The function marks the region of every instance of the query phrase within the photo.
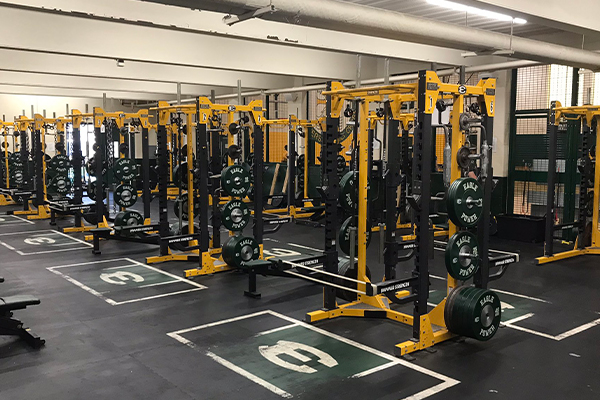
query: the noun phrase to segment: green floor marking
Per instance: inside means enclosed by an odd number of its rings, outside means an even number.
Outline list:
[[[177,282],[180,281],[168,275],[160,273],[140,265],[133,265],[125,267],[110,269],[110,268],[99,270],[89,270],[84,272],[72,273],[71,276],[87,286],[99,292],[104,293],[134,288],[138,288],[143,286],[169,282]]]
[[[303,327],[297,326],[291,328],[259,336],[252,336],[231,346],[210,347],[210,351],[224,359],[270,383],[290,393],[304,392],[318,384],[324,384],[335,380],[346,379],[356,374],[390,362],[389,360],[367,351]],[[319,351],[331,357],[320,357]],[[302,349],[303,345],[311,346],[306,350]],[[294,371],[293,367],[306,371]],[[261,348],[267,356],[261,354]],[[311,352],[311,347],[317,350]]]

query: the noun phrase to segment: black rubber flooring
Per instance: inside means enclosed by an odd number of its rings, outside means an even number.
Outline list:
[[[321,399],[599,399],[600,391],[600,262],[594,255],[535,267],[532,260],[542,253],[542,246],[493,239],[492,248],[520,253],[521,262],[510,266],[504,278],[492,284],[503,300],[503,320],[511,322],[489,342],[451,340],[434,347],[434,352],[417,352],[412,363],[392,356],[394,345],[411,337],[410,326],[382,320],[341,318],[308,325],[302,323],[305,313],[321,308],[321,287],[307,282],[273,277],[258,277],[261,300],[242,296],[248,280],[244,273],[230,272],[196,278],[191,282],[182,281],[182,271],[196,265],[176,262],[144,266],[145,257],[158,254],[154,246],[111,241],[102,243],[102,255],[93,255],[80,234],[64,235],[53,232],[48,221],[26,222],[22,219],[0,216],[0,273],[7,281],[0,285],[0,295],[32,294],[41,298],[42,304],[14,313],[47,342],[41,350],[31,350],[22,340],[0,336],[0,400],[28,399],[276,399],[280,398]],[[266,251],[309,254],[322,246],[322,230],[288,223],[264,242]],[[376,235],[369,250],[369,263],[374,279],[382,278],[383,267],[378,263]],[[432,276],[431,301],[441,296],[445,282]],[[441,277],[445,274],[441,251],[433,260],[432,275]],[[409,262],[399,266],[399,273],[409,273],[413,264]],[[310,351],[316,348],[328,354],[333,360]]]

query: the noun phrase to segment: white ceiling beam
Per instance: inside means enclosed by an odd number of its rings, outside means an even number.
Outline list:
[[[56,88],[38,87],[11,85],[0,85],[0,94],[39,96],[76,97],[78,98],[101,99],[104,93],[96,90],[91,90]],[[162,100],[173,100],[176,96],[159,95],[146,93],[137,93],[133,97],[131,92],[111,91],[105,91],[107,98],[112,99],[145,100],[151,101]]]
[[[113,91],[126,92],[130,93],[130,97],[134,97],[138,94],[151,94],[159,96],[164,95],[173,95],[177,93],[177,84],[173,83],[135,81],[130,80],[99,78],[73,76],[53,75],[33,73],[25,73],[0,70],[0,85],[11,85],[63,89],[75,89],[89,91],[97,91],[101,94],[107,91]],[[186,96],[205,95],[210,94],[211,87],[196,85],[183,84],[181,87],[181,94]],[[215,92],[218,94],[225,93],[226,89],[220,88]]]
[[[181,83],[191,85],[201,85],[217,87],[237,87],[237,80],[241,79],[244,87],[256,89],[286,87],[293,85],[293,77],[272,74],[266,75],[265,74],[195,67],[144,62],[126,61],[124,68],[118,68],[114,59],[74,55],[66,55],[33,51],[27,51],[4,49],[0,49],[0,69],[10,71],[26,72],[70,76],[81,76],[99,78],[108,78],[137,81]]]

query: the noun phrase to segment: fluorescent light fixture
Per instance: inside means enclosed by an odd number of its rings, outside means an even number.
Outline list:
[[[501,21],[512,22],[516,24],[525,24],[528,22],[524,19],[520,18],[514,18],[508,15],[486,10],[481,9],[474,7],[445,0],[427,0],[427,3],[456,11],[477,15],[488,18]]]

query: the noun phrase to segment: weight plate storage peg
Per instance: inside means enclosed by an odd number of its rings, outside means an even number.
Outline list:
[[[123,183],[125,184],[118,185],[115,190],[114,195],[114,200],[116,204],[122,207],[127,208],[132,206],[136,203],[137,199],[137,192],[136,188],[132,185],[128,183]]]
[[[228,230],[233,231],[242,231],[249,223],[251,214],[249,209],[246,204],[239,200],[231,200],[224,205],[221,210],[222,214],[222,223]]]
[[[134,180],[138,174],[137,165],[135,161],[131,159],[127,158],[122,158],[115,161],[113,169],[114,174],[117,180],[125,182]]]
[[[501,303],[498,295],[494,292],[490,290],[477,288],[468,286],[462,286],[454,289],[447,298],[444,313],[444,317],[446,325],[449,331],[455,334],[476,339],[482,341],[486,341],[490,339],[495,335],[499,328],[501,319]]]
[[[448,190],[447,201],[447,209],[448,215],[451,221],[458,226],[463,227],[471,227],[476,225],[481,215],[483,206],[483,191],[478,181],[472,178],[460,178],[452,182]]]
[[[340,248],[345,254],[350,255],[350,233],[352,228],[357,226],[357,217],[348,217],[342,224],[338,236],[338,241]],[[369,222],[367,220],[367,229],[366,236],[367,242],[366,247],[368,248],[370,244],[372,235],[371,234],[371,227]],[[358,231],[356,231],[355,240],[355,256],[357,255],[358,247]]]
[[[240,165],[233,165],[224,169],[221,174],[221,184],[224,191],[231,196],[242,197],[247,194],[251,184],[250,175],[246,169]]]
[[[53,193],[63,196],[67,195],[71,191],[72,187],[72,183],[70,179],[66,175],[58,174],[50,181],[50,185],[48,187],[48,192]]]
[[[127,211],[123,211],[118,213],[115,218],[114,223],[114,227],[123,227],[136,226],[143,225],[144,221],[143,217],[140,213],[136,211],[129,210]]]
[[[239,268],[244,267],[247,262],[258,259],[260,255],[260,249],[256,240],[252,237],[238,236],[233,236],[222,246],[222,255],[223,259],[230,267]]]
[[[466,280],[472,277],[477,271],[479,267],[479,255],[477,239],[473,234],[467,231],[462,231],[454,234],[449,240],[445,249],[445,264],[449,275],[458,280]]]

